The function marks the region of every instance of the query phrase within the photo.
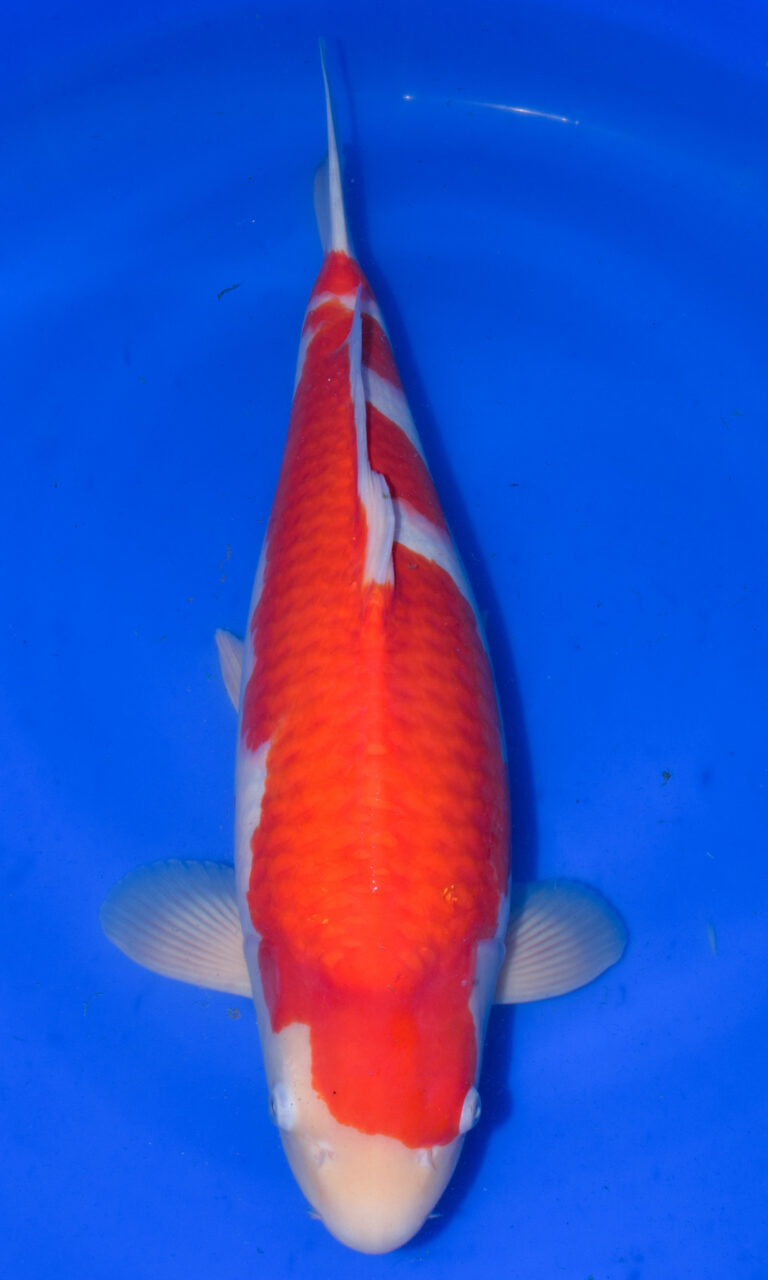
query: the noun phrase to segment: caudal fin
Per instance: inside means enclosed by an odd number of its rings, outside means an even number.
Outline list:
[[[354,253],[348,231],[342,191],[340,160],[336,137],[333,106],[326,65],[325,42],[320,39],[320,52],[326,104],[328,147],[327,156],[316,172],[314,186],[314,201],[317,222],[324,253],[339,251],[353,257]]]

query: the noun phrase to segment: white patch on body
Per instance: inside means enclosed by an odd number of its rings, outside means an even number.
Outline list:
[[[405,435],[424,461],[423,449],[404,393],[389,381],[365,366],[363,366],[363,377],[366,401],[374,408],[397,426]]]
[[[314,328],[307,328],[302,331],[300,338],[297,359],[293,390],[294,395],[302,377],[306,356],[307,350],[317,330]]]
[[[385,478],[371,468],[368,453],[365,393],[362,369],[362,335],[360,306],[356,304],[348,342],[351,398],[353,402],[358,470],[358,495],[366,516],[366,549],[362,585],[373,583],[393,585],[394,581],[392,550],[395,531],[395,516],[394,505]]]
[[[262,803],[267,781],[267,766],[270,742],[264,742],[254,751],[249,751],[242,740],[242,715],[238,725],[238,743],[235,776],[235,870],[237,898],[247,955],[249,941],[258,937],[253,929],[246,897],[250,881],[252,859],[251,839],[260,822]],[[256,663],[254,645],[257,638],[252,629],[252,620],[263,591],[268,550],[268,534],[263,542],[253,587],[243,652],[243,663],[240,705],[242,714],[243,697]]]
[[[250,881],[252,859],[251,840],[260,823],[262,804],[267,782],[269,741],[265,742],[254,752],[248,751],[240,738],[236,768],[235,811],[235,865],[237,897],[245,934],[247,925],[252,928],[246,901],[246,896]]]
[[[305,320],[311,316],[317,309],[328,303],[334,303],[351,312],[355,310],[356,293],[339,294],[328,290],[312,297],[306,313]],[[375,300],[369,295],[361,299],[361,312],[376,320],[386,335],[386,330],[381,312]]]
[[[397,543],[439,566],[449,575],[460,592],[474,609],[474,602],[470,586],[450,535],[446,530],[438,527],[405,500],[395,498],[395,539]]]
[[[242,672],[241,678],[242,682],[239,704],[242,705],[242,696],[255,667],[254,638],[252,630],[252,624],[253,616],[260,602],[263,590],[265,577],[269,535],[264,536],[251,595],[245,639],[243,643]]]
[[[477,1048],[477,1070],[479,1075],[480,1064],[488,1018],[492,1004],[500,967],[504,958],[504,945],[500,939],[495,938],[478,942],[473,986],[469,999],[469,1007],[474,1023]]]
[[[461,561],[449,532],[435,525],[404,499],[394,499],[395,517],[395,542],[439,566],[449,575],[459,591],[472,608],[478,635],[484,650],[488,654],[487,641],[472,590]]]

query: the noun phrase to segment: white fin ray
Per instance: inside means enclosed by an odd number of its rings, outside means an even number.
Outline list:
[[[240,696],[243,655],[243,642],[233,634],[222,629],[216,629],[215,638],[218,651],[221,674],[225,688],[234,708],[238,711]]]
[[[626,942],[626,930],[620,918],[610,905],[590,886],[574,881],[552,880],[513,887],[506,940],[507,952],[498,977],[495,1000],[502,1003],[522,1003],[568,993],[592,981],[621,958]]]
[[[371,468],[368,454],[366,400],[363,380],[361,294],[359,288],[348,342],[351,396],[353,400],[358,469],[358,494],[366,515],[366,551],[362,585],[373,583],[393,585],[394,581],[394,570],[392,553],[395,534],[395,508],[385,477]]]
[[[354,256],[348,231],[342,191],[340,158],[337,144],[332,99],[327,72],[324,41],[320,40],[320,50],[326,108],[328,145],[328,153],[326,159],[315,174],[314,196],[316,217],[324,253],[339,251],[350,256]]]
[[[118,882],[107,895],[100,912],[101,925],[107,937],[132,960],[155,972],[185,982],[241,996],[251,996],[251,985],[243,951],[243,937],[235,893],[234,867],[224,863],[170,860],[141,865]]]

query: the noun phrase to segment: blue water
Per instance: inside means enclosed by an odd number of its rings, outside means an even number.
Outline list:
[[[89,1280],[504,1275],[512,1280],[763,1280],[768,1274],[766,1215],[766,610],[766,181],[768,19],[764,6],[577,3],[416,6],[160,4],[59,6],[7,6],[2,83],[3,437],[2,858],[3,959],[1,1276],[17,1280],[63,1275]],[[492,1017],[483,1080],[484,1115],[436,1218],[408,1248],[371,1260],[343,1250],[306,1211],[270,1125],[252,1010],[246,1002],[172,984],[132,966],[101,937],[97,910],[107,887],[136,863],[167,856],[230,856],[234,717],[218,680],[213,629],[241,630],[284,441],[300,321],[319,260],[310,181],[325,144],[316,34],[330,39],[355,241],[386,316],[415,417],[486,620],[510,739],[518,874],[575,875],[596,884],[625,915],[632,941],[621,965],[578,994]]]

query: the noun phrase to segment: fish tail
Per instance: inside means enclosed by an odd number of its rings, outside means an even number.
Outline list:
[[[326,105],[328,146],[326,158],[315,173],[314,196],[316,217],[324,253],[341,252],[350,257],[354,255],[348,230],[342,190],[340,157],[337,143],[332,99],[327,70],[325,41],[321,38],[319,44]]]

